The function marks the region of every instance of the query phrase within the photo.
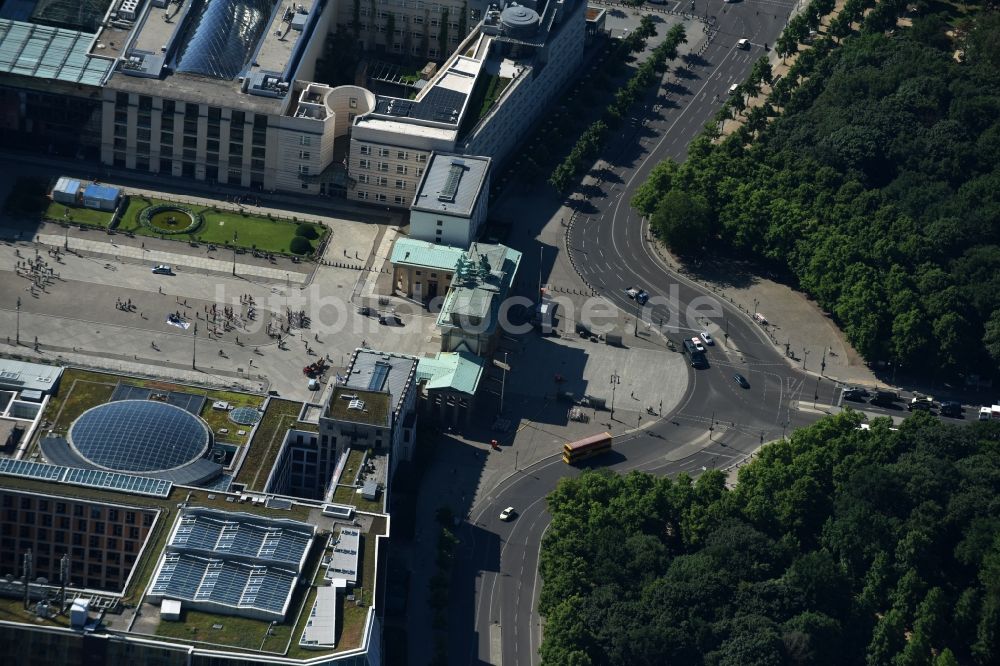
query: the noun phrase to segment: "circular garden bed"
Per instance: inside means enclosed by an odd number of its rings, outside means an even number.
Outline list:
[[[200,215],[183,206],[172,204],[160,204],[148,207],[141,211],[139,218],[140,223],[144,226],[159,234],[181,234],[194,232],[202,225],[202,219]]]

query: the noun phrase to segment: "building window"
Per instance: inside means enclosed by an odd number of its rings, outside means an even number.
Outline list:
[[[404,151],[398,151],[397,156],[398,159],[403,160],[408,160],[408,152]]]
[[[441,220],[437,220],[436,223],[437,226],[440,227],[443,225],[443,221]]]
[[[302,146],[310,146],[311,144],[311,137],[309,136],[301,135],[299,138],[299,144]]]
[[[397,165],[396,169],[396,173],[400,175],[406,175],[408,171],[408,168],[404,165]]]
[[[422,16],[415,16],[413,17],[412,18],[412,22],[415,24],[423,24],[424,20]]]
[[[403,205],[404,203],[404,197],[401,195],[395,195],[394,198],[394,203],[397,205]]]
[[[353,97],[349,98],[349,108],[353,109],[358,107],[357,106],[357,98]]]
[[[360,160],[359,161],[359,168],[362,169],[370,169],[371,164],[369,159],[362,159]]]
[[[380,157],[388,157],[391,151],[387,148],[381,147],[383,148],[379,148],[378,155]]]
[[[358,182],[364,184],[368,184],[369,182],[369,178],[368,174],[359,174],[357,178]]]
[[[377,176],[377,185],[383,187],[387,186],[387,181],[388,183],[387,177],[383,176],[379,176],[378,178]]]
[[[387,200],[387,195],[383,193],[376,193],[375,198],[376,201],[382,202],[386,202]]]
[[[396,179],[395,184],[396,189],[406,190],[406,181]]]
[[[358,191],[357,195],[359,200],[366,200],[370,197],[368,197],[368,192],[366,191]]]
[[[361,145],[360,148],[360,154],[362,155],[369,156],[372,154],[371,147],[370,145]]]
[[[416,161],[419,163],[426,163],[428,158],[429,157],[425,154],[418,154],[416,157]]]
[[[299,150],[299,158],[301,159],[305,159],[307,160],[311,158],[311,153],[308,151]]]
[[[378,162],[378,170],[384,172],[388,172],[389,163],[387,162]]]
[[[310,169],[309,165],[299,165],[298,171],[300,175],[309,175],[310,171]]]

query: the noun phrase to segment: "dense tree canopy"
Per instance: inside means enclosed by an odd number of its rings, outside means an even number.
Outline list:
[[[945,18],[933,14],[917,17],[913,27],[888,35],[872,27],[836,43],[832,37],[818,40],[775,85],[768,107],[747,113],[747,123],[733,135],[715,144],[716,126],[694,142],[685,164],[660,164],[632,202],[676,250],[689,253],[720,245],[735,253],[786,267],[790,276],[836,318],[853,345],[868,359],[891,361],[913,371],[942,370],[949,374],[995,370],[1000,359],[1000,65],[1000,17],[988,12],[966,21],[949,38]],[[707,216],[696,206],[691,231],[678,233],[685,209],[669,215],[670,202],[707,201]],[[762,81],[772,75],[759,64],[750,82]],[[737,110],[745,103],[740,93],[731,102]],[[783,111],[768,124],[765,120],[777,107]],[[965,59],[955,59],[954,50],[964,51]]]
[[[877,420],[869,431],[856,429],[861,416],[849,411],[795,432],[790,439],[766,446],[755,461],[741,469],[737,485],[728,491],[722,472],[710,471],[695,480],[683,475],[674,480],[634,472],[625,476],[593,471],[561,482],[548,499],[552,523],[543,542],[540,565],[543,582],[540,605],[547,620],[541,652],[544,665],[659,665],[710,664],[719,666],[1000,664],[1000,424],[989,422],[954,427],[919,412],[894,430],[888,419]]]

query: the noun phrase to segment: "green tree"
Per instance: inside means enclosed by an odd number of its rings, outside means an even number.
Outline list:
[[[650,221],[652,229],[673,251],[683,254],[696,250],[708,242],[711,231],[710,208],[704,199],[678,188],[673,188],[661,199],[651,217]]]

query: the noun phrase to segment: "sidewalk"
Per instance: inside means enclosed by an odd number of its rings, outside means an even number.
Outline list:
[[[244,263],[238,260],[234,263],[228,259],[217,259],[161,250],[147,249],[143,246],[138,247],[121,242],[101,241],[74,237],[70,240],[65,236],[41,233],[34,238],[37,242],[51,247],[62,248],[68,245],[70,251],[113,257],[117,261],[129,260],[151,264],[166,264],[174,267],[185,266],[199,270],[229,274],[235,271],[239,275],[279,281],[285,280],[299,284],[305,284],[309,279],[309,273],[267,267]],[[224,256],[229,251],[221,250],[217,255]]]

